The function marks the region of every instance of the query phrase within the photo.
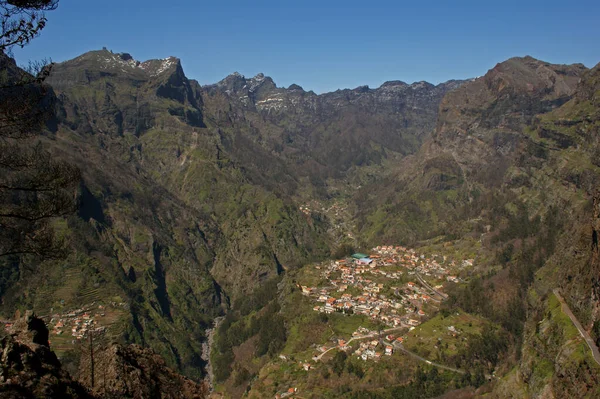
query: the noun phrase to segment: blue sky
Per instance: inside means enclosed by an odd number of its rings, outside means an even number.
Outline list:
[[[590,68],[600,61],[600,1],[507,0],[501,1],[392,1],[280,0],[276,1],[118,0],[93,1],[83,0],[60,0],[58,9],[49,13],[47,28],[29,46],[13,52],[20,64],[30,59],[50,58],[58,62],[73,58],[87,51],[106,47],[116,52],[128,52],[137,60],[175,56],[180,58],[187,76],[204,84],[213,83],[235,71],[251,77],[261,72],[272,77],[279,87],[298,83],[307,90],[322,92],[365,85],[376,87],[388,80],[418,81],[425,80],[433,83],[482,75],[497,63],[513,56],[529,55],[554,63],[583,63]]]

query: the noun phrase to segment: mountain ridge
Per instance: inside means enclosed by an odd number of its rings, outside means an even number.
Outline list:
[[[79,165],[83,172],[80,215],[61,221],[74,251],[66,262],[44,263],[39,275],[26,275],[3,296],[11,310],[25,305],[64,312],[81,305],[79,298],[119,298],[114,312],[123,341],[151,347],[165,358],[168,365],[198,379],[204,374],[201,345],[214,317],[238,310],[249,297],[257,318],[265,317],[286,333],[279,302],[292,287],[282,282],[306,264],[326,258],[352,247],[360,250],[382,242],[426,246],[440,242],[475,247],[482,265],[464,278],[470,282],[450,293],[449,312],[456,308],[487,318],[516,339],[501,367],[516,366],[520,335],[529,349],[536,335],[524,310],[539,311],[549,301],[547,289],[538,287],[541,294],[527,303],[524,288],[536,284],[535,273],[563,276],[573,297],[564,296],[576,312],[583,312],[590,302],[587,293],[595,285],[589,272],[572,276],[573,265],[553,272],[547,270],[567,263],[553,248],[571,248],[577,236],[587,245],[587,231],[556,210],[588,220],[590,192],[598,180],[594,166],[598,66],[589,71],[583,65],[554,65],[528,57],[515,57],[497,65],[480,78],[436,84],[390,81],[373,90],[365,86],[316,95],[295,84],[283,89],[262,73],[248,79],[235,73],[214,84],[203,86],[185,76],[180,60],[170,58],[139,63],[126,53],[114,54],[102,49],[56,65],[47,81],[57,95],[57,127],[45,139],[54,155]],[[468,290],[479,272],[497,308],[491,311]],[[223,375],[243,375],[232,351],[214,355]],[[242,346],[267,337],[270,332],[243,318],[233,328],[255,331]],[[597,308],[591,316],[583,315],[586,325],[595,325]],[[260,356],[260,364],[268,364],[274,349]],[[524,352],[529,362],[540,361]]]

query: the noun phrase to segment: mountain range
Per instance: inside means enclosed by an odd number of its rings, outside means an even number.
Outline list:
[[[553,289],[559,289],[593,339],[600,339],[598,212],[600,97],[600,65],[590,69],[582,65],[554,65],[529,57],[510,58],[476,79],[440,83],[388,81],[375,90],[365,86],[316,95],[295,84],[283,89],[261,73],[249,79],[235,72],[215,84],[203,86],[185,76],[180,60],[174,57],[138,62],[131,55],[102,49],[53,66],[46,82],[55,98],[55,112],[41,140],[55,157],[78,166],[82,173],[77,214],[55,220],[56,228],[70,244],[67,258],[41,262],[27,258],[4,274],[0,284],[4,316],[11,316],[16,310],[32,309],[49,320],[83,309],[106,307],[100,318],[108,330],[97,343],[138,344],[156,351],[172,368],[197,381],[205,376],[207,336],[216,318],[237,313],[237,322],[250,324],[250,316],[282,326],[289,335],[285,293],[293,289],[293,277],[304,265],[337,256],[347,248],[366,250],[382,243],[453,249],[476,256],[478,266],[465,277],[469,282],[451,292],[446,306],[485,318],[509,334],[509,344],[496,363],[485,364],[486,371],[500,378],[477,391],[464,388],[452,392],[465,398],[487,393],[496,397],[591,397],[598,393],[597,364],[579,353],[579,343],[553,308]],[[241,376],[238,356],[216,362],[230,371],[217,375],[231,397],[262,383],[261,374]],[[58,336],[52,346],[71,373],[85,376],[83,346]],[[256,346],[256,333],[236,345],[237,349]],[[277,351],[259,356],[264,366]],[[256,309],[249,313],[242,309],[250,302]]]

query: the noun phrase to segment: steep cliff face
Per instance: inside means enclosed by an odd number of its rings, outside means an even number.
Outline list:
[[[165,105],[169,113],[185,123],[202,128],[201,100],[199,96],[197,83],[188,80],[185,76],[179,60],[173,57],[160,60],[152,60],[141,63],[135,60],[128,54],[115,54],[106,50],[101,50],[88,53],[54,67],[48,82],[61,96],[62,110],[62,121],[67,123],[72,129],[90,134],[104,134],[117,137],[127,134],[141,135],[156,124],[155,114],[163,109]],[[161,105],[161,100],[167,103]]]
[[[235,73],[216,84],[203,87],[186,77],[177,58],[137,62],[129,55],[102,50],[56,65],[49,80],[57,96],[57,126],[44,140],[55,155],[81,166],[83,173],[80,213],[57,223],[74,252],[65,262],[51,261],[19,272],[18,283],[2,294],[8,311],[25,306],[60,315],[85,305],[119,304],[111,312],[108,338],[118,334],[124,341],[149,346],[164,357],[167,365],[199,378],[204,364],[200,356],[205,328],[235,300],[242,304],[248,294],[282,272],[330,254],[327,219],[299,212],[300,201],[331,198],[339,186],[349,188],[363,241],[413,243],[431,237],[472,243],[480,248],[490,273],[507,268],[512,287],[496,289],[505,297],[534,282],[536,270],[549,276],[529,306],[533,316],[526,326],[520,382],[536,391],[572,392],[573,387],[555,387],[553,378],[571,378],[569,364],[590,365],[573,360],[572,339],[559,331],[555,308],[550,309],[549,289],[559,287],[588,330],[599,326],[598,225],[590,198],[599,182],[598,66],[589,72],[581,65],[553,65],[528,57],[511,59],[490,70],[485,76],[466,82],[452,81],[436,86],[425,83],[388,82],[376,89],[362,87],[318,95],[295,85],[280,89],[272,79],[261,74],[249,79]],[[113,345],[98,355],[107,359],[106,373],[132,365],[132,357],[153,358],[141,349]],[[170,373],[157,375],[152,367],[130,377],[151,396],[156,390],[149,380],[168,382]],[[108,384],[117,395],[131,394],[127,378],[116,377]],[[538,365],[553,357],[559,359],[554,372]],[[181,379],[185,393],[196,389]],[[503,301],[498,313],[509,313]],[[520,334],[518,319],[511,328]],[[561,353],[545,348],[556,344]]]
[[[398,81],[387,82],[377,89],[371,89],[365,86],[317,95],[313,91],[307,92],[297,85],[292,85],[288,88],[277,88],[272,79],[261,74],[249,79],[234,73],[217,84],[204,87],[206,106],[214,111],[225,128],[230,124],[242,124],[254,127],[247,133],[250,137],[282,158],[296,175],[311,177],[313,182],[331,177],[338,178],[345,177],[348,171],[359,166],[379,164],[393,154],[407,155],[416,151],[422,141],[433,129],[439,103],[445,93],[461,85],[463,81],[451,81],[435,86],[425,82],[410,84]],[[225,119],[223,102],[228,103],[231,111]]]
[[[326,248],[318,226],[304,218],[289,199],[281,197],[264,178],[252,179],[252,162],[268,162],[269,158],[261,159],[261,154],[253,154],[256,144],[242,137],[233,144],[224,142],[221,130],[211,114],[205,123],[202,90],[197,83],[186,78],[178,59],[172,57],[138,63],[127,54],[115,54],[104,50],[85,54],[71,61],[56,65],[49,81],[58,93],[63,105],[62,121],[65,135],[76,134],[78,150],[102,161],[102,169],[129,169],[140,176],[135,178],[144,189],[148,184],[160,187],[187,206],[197,211],[203,220],[199,229],[215,255],[206,267],[214,269],[214,275],[232,296],[251,289],[259,282],[278,273],[282,264],[299,263],[303,260],[324,253]],[[89,79],[70,83],[69,78],[83,72]],[[80,119],[86,121],[87,125],[76,123]],[[74,151],[64,150],[66,156]],[[74,144],[71,140],[65,146]]]
[[[568,101],[574,93],[581,76],[586,69],[583,65],[553,65],[528,57],[511,59],[497,65],[483,76],[456,90],[445,97],[440,106],[440,111],[436,129],[431,145],[432,157],[437,152],[450,153],[465,172],[465,179],[472,179],[476,169],[492,164],[494,168],[505,159],[510,160],[523,140],[522,132],[533,120],[536,115],[547,113]]]
[[[580,65],[552,65],[527,57],[509,60],[496,66],[485,75],[450,92],[442,99],[436,130],[415,156],[406,159],[383,182],[365,187],[355,198],[357,203],[364,236],[379,239],[415,241],[434,237],[438,240],[453,240],[457,243],[475,242],[482,272],[493,274],[508,268],[515,291],[531,288],[523,312],[524,329],[522,350],[515,356],[519,360],[513,373],[497,384],[493,397],[521,397],[592,397],[597,395],[597,365],[572,322],[562,311],[551,290],[558,288],[585,329],[597,340],[598,316],[597,188],[600,176],[598,165],[599,65],[588,71]],[[508,288],[496,286],[492,295],[515,296]],[[496,316],[509,311],[494,301]]]
[[[541,231],[537,235],[548,234],[539,254],[532,259],[540,267],[532,277],[527,302],[527,318],[523,335],[523,344],[515,379],[507,386],[520,387],[531,397],[593,397],[598,395],[597,373],[600,367],[593,358],[590,349],[552,291],[558,289],[585,330],[597,340],[598,312],[598,275],[600,271],[597,259],[598,197],[597,187],[600,182],[600,169],[597,165],[599,122],[598,93],[598,66],[580,74],[579,67],[549,67],[525,60],[527,66],[536,66],[534,76],[525,75],[531,83],[517,86],[531,91],[533,103],[520,113],[509,107],[498,120],[504,120],[516,134],[517,144],[507,154],[506,171],[502,173],[502,184],[496,194],[522,201],[532,221],[534,215],[540,215],[544,229],[555,222],[552,235]],[[458,128],[444,129],[442,124],[441,132],[455,136],[454,141],[461,142],[460,135],[481,129],[467,129],[463,132]],[[491,163],[490,168],[502,166],[501,157],[489,151],[481,157]],[[463,170],[471,171],[481,161],[475,157],[460,163]],[[490,82],[515,82],[500,75],[494,74]],[[476,180],[473,187],[486,187],[485,180],[480,182]],[[451,140],[441,134],[439,141],[446,144]],[[503,384],[499,384],[497,393],[502,392]],[[581,77],[575,80],[574,71]],[[455,145],[456,154],[461,150]],[[457,126],[455,122],[446,126]]]
[[[591,290],[591,295],[589,295],[589,306],[591,309],[592,326],[596,325],[600,319],[600,252],[598,242],[600,231],[600,193],[596,193],[593,203],[593,216],[591,224],[591,237],[589,237],[589,243],[591,247],[591,254],[589,262],[589,271]],[[594,332],[597,342],[600,342],[600,337],[599,332],[596,328]]]
[[[178,59],[171,58],[139,63],[126,54],[97,51],[56,66],[48,80],[55,90],[57,107],[57,127],[42,139],[53,154],[80,167],[83,176],[78,214],[56,222],[61,234],[70,245],[71,253],[64,261],[47,261],[40,264],[28,259],[9,271],[11,283],[2,294],[5,314],[24,308],[33,308],[41,314],[62,317],[76,309],[109,306],[104,325],[108,334],[124,343],[134,342],[153,348],[173,367],[189,376],[202,378],[204,365],[201,355],[204,332],[215,316],[224,313],[229,300],[252,290],[263,281],[282,272],[284,266],[294,266],[329,252],[320,222],[305,217],[289,198],[248,179],[242,163],[223,150],[217,128],[205,126],[199,85],[185,77]],[[67,340],[60,348],[61,355],[81,350],[80,345]]]
[[[552,65],[529,57],[514,58],[497,65],[484,76],[466,83],[447,94],[441,102],[436,127],[430,139],[426,140],[415,157],[406,159],[382,183],[366,187],[356,198],[358,208],[367,203],[376,205],[369,212],[359,212],[365,236],[408,241],[448,233],[461,235],[459,224],[470,218],[478,218],[481,210],[489,207],[491,198],[486,195],[495,190],[522,185],[530,167],[539,168],[543,150],[529,133],[532,125],[543,115],[563,105],[574,95],[577,84],[585,69],[582,65]],[[386,213],[398,214],[397,221],[392,228],[380,224]]]
[[[436,86],[421,82],[410,85],[400,82],[389,82],[374,90],[364,87],[320,95],[305,91],[298,86],[278,88],[270,78],[260,74],[250,79],[234,73],[215,85],[202,87],[185,77],[179,60],[172,58],[139,62],[127,54],[116,54],[103,50],[87,53],[71,61],[56,65],[49,80],[60,100],[59,108],[61,151],[68,158],[77,153],[84,154],[79,160],[82,165],[90,159],[96,159],[103,169],[128,170],[139,175],[140,186],[154,185],[162,187],[187,206],[200,212],[204,220],[201,229],[215,255],[210,267],[214,276],[230,295],[235,296],[274,276],[285,267],[295,266],[328,253],[324,221],[305,217],[297,208],[294,198],[298,195],[327,195],[326,178],[354,178],[350,171],[363,166],[381,163],[390,156],[402,156],[414,152],[432,127],[441,97],[463,82],[453,81]]]

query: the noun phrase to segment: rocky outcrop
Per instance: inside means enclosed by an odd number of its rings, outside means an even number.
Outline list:
[[[114,344],[103,350],[97,350],[94,356],[94,364],[92,368],[89,356],[81,359],[79,381],[74,380],[62,367],[58,358],[50,349],[48,339],[49,333],[44,321],[28,311],[25,316],[16,320],[14,324],[9,326],[0,341],[1,348],[0,395],[1,399],[24,398],[90,398],[174,398],[205,398],[208,393],[206,383],[197,383],[175,372],[166,366],[165,361],[150,349],[145,349],[137,345],[123,346]]]
[[[7,329],[7,333],[0,339],[1,352],[0,398],[92,398],[85,387],[75,380],[63,369],[57,357],[50,349],[48,341],[48,330],[42,320],[28,312],[24,317],[19,319]]]
[[[89,357],[82,360],[80,367],[80,379],[96,396],[106,398],[119,398],[124,397],[137,399],[150,398],[178,399],[183,398],[197,399],[206,397],[209,392],[205,383],[197,383],[175,372],[167,367],[163,359],[151,350],[137,345],[122,346],[114,344],[105,349],[95,352],[94,357],[93,381],[92,377],[92,369]]]

